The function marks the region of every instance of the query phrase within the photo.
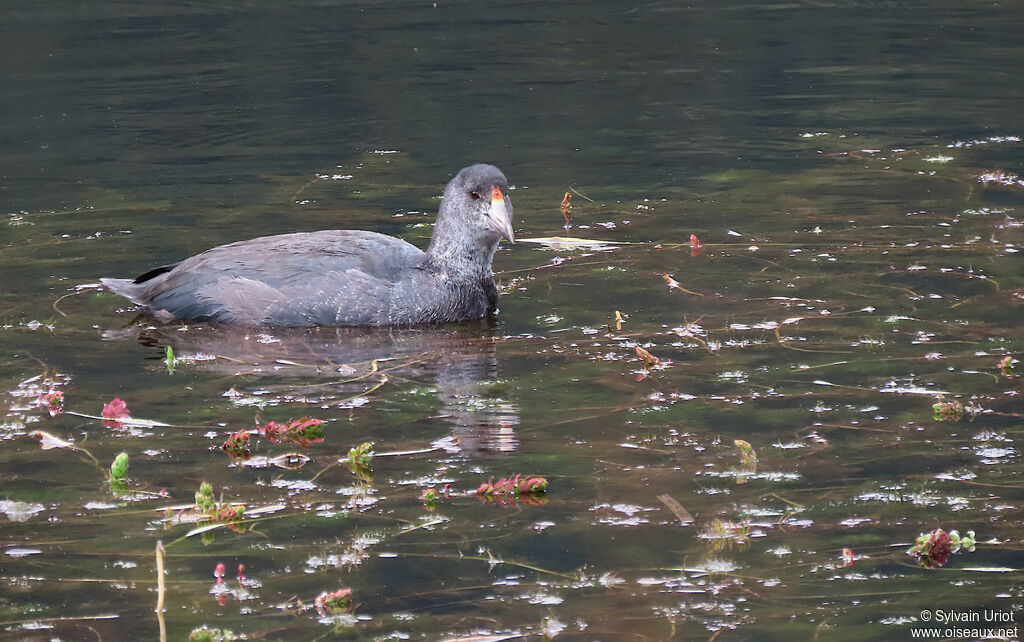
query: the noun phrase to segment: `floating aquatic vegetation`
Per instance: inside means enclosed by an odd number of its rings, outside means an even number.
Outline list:
[[[373,480],[373,475],[370,465],[374,455],[373,450],[373,444],[369,441],[364,443],[350,450],[346,459],[341,460],[342,463],[346,463],[354,476],[363,481],[370,482]]]
[[[330,592],[324,592],[317,596],[315,600],[315,607],[321,616],[334,615],[348,611],[352,608],[351,599],[352,589],[346,588]]]
[[[756,465],[758,462],[757,454],[750,443],[744,440],[736,439],[733,444],[740,450],[741,456],[741,461],[744,466],[749,466]]]
[[[719,519],[713,520],[704,531],[697,536],[710,541],[715,549],[730,548],[736,545],[745,545],[749,543],[752,534],[750,518],[746,518],[739,521],[731,521]]]
[[[668,368],[672,366],[672,361],[668,359],[661,359],[642,347],[638,345],[634,348],[636,354],[643,363],[643,368],[636,372],[636,381],[639,382],[647,378],[651,369],[656,369],[660,370]]]
[[[699,256],[702,252],[703,246],[699,239],[696,235],[691,233],[689,240],[690,250],[690,254],[693,258]]]
[[[287,441],[295,444],[302,448],[306,448],[313,444],[324,442],[322,420],[308,417],[303,417],[283,423],[271,421],[259,429],[259,435],[274,443],[279,443],[283,441]]]
[[[957,531],[953,530],[947,533],[942,528],[938,528],[933,531],[919,535],[914,544],[907,550],[907,554],[916,558],[923,567],[931,569],[944,566],[952,553],[958,552],[962,549],[973,552],[976,544],[974,531],[969,531],[962,538]]]
[[[619,332],[622,330],[622,325],[629,315],[625,315],[618,310],[615,310],[616,331]]]
[[[166,514],[168,518],[173,516],[180,520],[186,518],[190,518],[197,522],[198,526],[186,535],[202,534],[202,544],[207,545],[213,542],[213,529],[223,525],[237,533],[244,533],[246,529],[242,525],[243,514],[245,513],[245,506],[241,504],[232,504],[216,500],[213,495],[213,489],[210,483],[203,481],[195,495],[195,505],[178,511],[168,508]]]
[[[439,490],[432,488],[427,489],[421,492],[421,500],[423,503],[426,510],[432,512],[436,509],[437,501],[441,498],[450,498],[451,484],[447,483]]]
[[[251,455],[248,445],[250,438],[250,431],[243,429],[230,435],[221,447],[229,456],[234,461],[245,461],[249,459]]]
[[[675,289],[685,293],[697,296],[703,296],[703,294],[684,288],[678,281],[674,279],[672,275],[667,273],[661,275],[670,290]]]
[[[964,405],[960,402],[956,400],[946,401],[940,398],[932,407],[934,412],[934,419],[937,421],[958,421],[963,418],[965,412]]]
[[[9,395],[16,399],[24,399],[27,403],[23,405],[16,403],[7,408],[8,412],[15,415],[37,409],[47,412],[52,418],[64,412],[64,393],[60,388],[68,384],[70,377],[60,373],[47,371],[42,374],[37,375],[20,382],[15,388],[9,391]]]
[[[742,468],[737,473],[735,478],[737,484],[746,484],[749,478],[757,473],[758,456],[750,443],[744,440],[736,439],[733,444],[740,450]]]
[[[105,420],[103,424],[109,428],[121,428],[123,424],[120,420],[132,418],[128,409],[126,402],[116,397],[104,405],[100,414]]]
[[[323,420],[305,417],[282,423],[272,421],[257,429],[257,434],[275,444],[286,442],[305,448],[324,441],[322,426]],[[220,448],[235,462],[250,462],[252,457],[250,447],[251,431],[243,429],[230,434]],[[283,468],[294,469],[302,466],[309,458],[299,453],[288,453],[270,458],[261,457],[259,462],[253,462],[257,465],[275,465]]]
[[[540,505],[546,503],[546,493],[548,482],[544,477],[516,474],[509,477],[503,477],[496,481],[492,475],[488,481],[481,484],[476,490],[465,493],[456,493],[460,496],[474,495],[485,501],[493,501],[503,505],[515,503],[520,503],[530,505]],[[420,498],[427,510],[432,512],[436,509],[437,503],[441,498],[448,499],[453,496],[450,483],[446,483],[439,489],[433,487],[421,491]]]
[[[999,365],[1000,370],[1004,376],[1011,379],[1014,378],[1013,365],[1015,361],[1012,355],[1006,355],[1000,360]]]
[[[223,579],[226,573],[226,567],[224,563],[218,563],[215,567],[213,575],[216,580],[217,587],[223,583]]]
[[[545,504],[548,482],[545,477],[516,475],[509,477],[504,477],[495,482],[493,477],[482,484],[474,493],[484,501],[494,501],[501,504],[519,502],[531,505]]]
[[[116,457],[112,463],[110,469],[110,476],[109,478],[112,485],[118,483],[124,483],[129,465],[129,455],[125,452],[121,452]]]
[[[643,362],[644,366],[648,368],[656,366],[667,366],[672,364],[671,360],[663,360],[657,357],[639,345],[634,348],[637,355]]]
[[[856,557],[854,550],[851,548],[844,547],[841,552],[842,562],[842,567],[848,567],[853,565],[855,561]]]
[[[51,385],[48,391],[39,395],[36,400],[36,405],[42,409],[46,410],[52,418],[64,412],[64,408],[63,404],[64,398],[64,393]]]
[[[208,628],[204,625],[203,627],[191,630],[188,639],[189,642],[228,642],[238,639],[232,631],[227,629],[213,628]]]

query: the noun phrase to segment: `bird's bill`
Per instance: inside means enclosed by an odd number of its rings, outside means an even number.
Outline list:
[[[511,218],[511,210],[500,189],[496,187],[492,189],[491,203],[487,213],[487,223],[504,238],[514,245],[514,233]]]

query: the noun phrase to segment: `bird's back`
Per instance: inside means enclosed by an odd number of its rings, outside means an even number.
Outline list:
[[[217,247],[175,264],[152,270],[134,280],[104,279],[104,285],[135,302],[150,308],[154,313],[187,320],[205,320],[253,325],[313,326],[318,325],[379,325],[386,324],[392,291],[398,283],[415,275],[425,255],[421,250],[403,240],[368,231],[333,230],[262,237]]]

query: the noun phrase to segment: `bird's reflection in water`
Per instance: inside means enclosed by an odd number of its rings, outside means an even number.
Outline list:
[[[474,322],[454,326],[393,329],[358,328],[262,329],[207,325],[154,327],[136,325],[124,330],[105,332],[105,339],[134,339],[145,345],[172,348],[179,367],[236,375],[247,375],[232,388],[239,396],[276,395],[280,398],[312,400],[322,397],[325,403],[350,408],[336,399],[358,395],[386,375],[390,385],[412,388],[426,384],[433,387],[442,405],[440,413],[433,416],[453,424],[454,446],[467,455],[483,456],[514,452],[518,446],[515,429],[519,422],[517,407],[497,394],[499,367],[496,346],[499,339],[488,322]]]

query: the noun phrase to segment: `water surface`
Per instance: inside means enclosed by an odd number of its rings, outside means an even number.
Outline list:
[[[1024,181],[1019,61],[1024,17],[1015,7],[972,3],[583,3],[309,2],[287,7],[255,0],[225,4],[15,3],[3,11],[0,191],[6,206],[0,260],[1,508],[0,626],[11,639],[183,638],[199,627],[227,629],[251,639],[909,639],[924,609],[1020,611],[1020,379]],[[90,287],[102,276],[129,276],[219,244],[265,234],[329,228],[371,228],[425,246],[444,184],[462,165],[497,163],[512,182],[519,238],[573,237],[607,244],[518,243],[498,251],[501,314],[488,322],[395,331],[268,331],[151,325],[119,298]],[[220,448],[231,432],[307,416],[323,420],[324,441],[304,447],[253,437],[249,463],[233,462]],[[956,553],[942,569],[925,569],[904,552],[919,534],[938,528],[977,532],[977,551]],[[219,502],[246,506],[243,534],[225,527],[199,534],[182,511],[205,480]],[[551,484],[543,500],[487,502],[472,494],[481,482],[517,474],[545,476]],[[126,401],[133,416],[171,425],[109,426],[93,418],[114,396]],[[355,609],[343,615],[317,612],[318,594],[350,587]],[[381,456],[357,476],[339,461],[365,441]],[[122,450],[131,461],[126,484],[111,488],[105,471]],[[163,619],[157,619],[156,542],[166,548]],[[53,389],[71,413],[51,414],[38,399]],[[934,418],[939,400],[964,406],[964,417]],[[43,431],[75,446],[43,449],[32,431]],[[558,203],[574,192],[572,226],[565,231]],[[745,464],[736,440],[749,442],[759,461]],[[430,512],[420,495],[448,489]],[[645,367],[638,345],[663,362]]]

